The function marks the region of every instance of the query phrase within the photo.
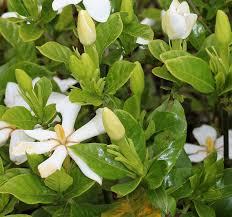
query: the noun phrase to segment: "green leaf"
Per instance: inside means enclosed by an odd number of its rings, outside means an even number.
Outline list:
[[[194,204],[196,210],[199,216],[200,217],[216,217],[215,212],[211,207],[202,203],[195,201]]]
[[[0,120],[5,112],[6,112],[7,108],[5,106],[1,105],[0,106]]]
[[[2,115],[2,120],[3,120],[16,127],[20,129],[23,129],[28,130],[33,129],[37,122],[36,118],[32,116],[30,111],[25,108],[26,107],[16,106],[18,107],[13,107],[7,110],[3,116]]]
[[[43,119],[43,123],[45,124],[49,124],[56,116],[56,106],[55,104],[52,104],[48,105],[45,107],[43,113],[44,111]]]
[[[153,40],[153,41],[149,43],[148,47],[152,55],[157,59],[161,61],[160,55],[165,52],[169,51],[170,49],[169,45],[165,42],[163,40],[157,39],[158,40]]]
[[[69,96],[72,103],[73,102],[78,103],[82,105],[89,105],[100,106],[102,104],[102,100],[101,97],[100,97],[95,94],[89,92],[85,90],[82,90],[78,88],[73,88],[75,89],[72,89]]]
[[[78,144],[67,148],[71,151],[85,162],[86,162],[91,169],[98,174],[104,178],[112,180],[117,179],[123,178],[124,177],[134,175],[129,171],[120,163],[114,160],[111,155],[107,153],[107,145],[101,144],[91,143],[93,144]]]
[[[3,162],[1,156],[0,159],[0,175],[3,175],[4,173],[4,167]]]
[[[57,62],[61,62],[66,64],[68,65],[70,57],[74,54],[73,53],[69,48],[58,43],[53,41],[50,41],[39,47],[36,48],[40,51],[41,55],[42,54],[48,58],[52,60]]]
[[[38,166],[40,164],[44,161],[45,161],[45,157],[42,155],[38,155],[35,154],[31,155],[27,155],[27,160],[29,165],[31,169],[34,173],[39,175]]]
[[[95,183],[94,181],[86,177],[76,165],[72,166],[72,167],[70,171],[70,174],[73,179],[73,183],[71,187],[66,191],[64,196],[69,199],[72,198],[78,197],[80,196],[90,189]]]
[[[39,16],[38,0],[23,0],[23,2],[26,8],[30,15],[33,19],[33,20],[37,20]]]
[[[210,93],[214,91],[215,89],[215,83],[208,64],[203,60],[199,58],[191,56],[183,56],[174,59],[166,60],[165,64],[167,68],[173,76],[174,76],[180,80],[189,84],[192,86],[197,90],[203,93]]]
[[[105,49],[114,42],[115,42],[122,32],[123,28],[123,24],[119,13],[115,13],[109,17],[108,21],[104,23],[100,23],[97,27],[96,31],[97,33],[96,47],[99,55],[100,60],[101,59]]]
[[[145,178],[145,180],[149,188],[153,190],[160,187],[167,173],[167,165],[165,161],[163,161],[157,160],[159,161],[154,161],[149,169],[149,170]]]
[[[59,170],[57,171],[48,177],[44,180],[45,185],[51,189],[57,192],[61,192],[59,193],[66,191],[73,183],[73,178],[69,175],[63,170]]]
[[[124,110],[131,114],[134,118],[138,119],[140,115],[140,96],[134,95],[130,97],[125,101],[123,109]]]
[[[56,16],[57,15],[55,11],[53,10],[52,5],[53,0],[44,0],[42,3],[41,19],[40,19],[42,23],[46,24],[52,21]]]
[[[7,1],[8,5],[8,8],[12,11],[14,11],[23,16],[27,16],[26,17],[29,15],[28,12],[25,7],[22,0],[9,0],[11,1]]]
[[[23,174],[12,178],[3,185],[0,188],[0,192],[4,194],[11,194],[13,195],[21,201],[28,204],[34,204],[41,203],[46,204],[51,203],[55,200],[57,195],[52,191],[47,188],[43,185],[38,177],[30,174]]]
[[[122,123],[126,131],[126,136],[132,140],[134,144],[136,151],[138,154],[142,162],[145,160],[146,154],[146,150],[145,135],[143,130],[138,122],[134,119],[132,115],[131,116],[128,112],[121,110],[116,110],[115,113],[118,117]]]
[[[151,27],[147,25],[142,24],[137,21],[134,21],[125,26],[123,32],[127,34],[136,38],[140,37],[144,39],[149,41],[153,40],[154,34],[154,33]]]
[[[172,50],[165,52],[160,55],[160,57],[163,63],[164,61],[165,63],[165,61],[179,57],[186,56],[192,56],[191,54],[185,51],[181,50]]]
[[[179,85],[181,85],[181,82],[177,79],[171,74],[170,73],[165,66],[161,66],[163,67],[157,67],[152,70],[152,73],[156,76],[161,78],[175,83]]]
[[[112,191],[118,194],[119,197],[123,197],[129,194],[135,190],[139,185],[142,179],[142,177],[135,179],[128,182],[124,183],[117,184],[111,187],[111,191]]]
[[[5,217],[31,217],[31,215],[21,214],[17,214],[13,215],[8,215]]]
[[[109,94],[114,95],[117,91],[119,89],[128,81],[134,68],[136,67],[136,65],[127,61],[121,60],[123,61],[118,61],[113,64],[108,73],[106,79],[106,83],[107,87],[106,92]]]
[[[19,34],[21,38],[22,38],[24,42],[28,42],[37,40],[38,39],[42,36],[43,32],[43,30],[38,27],[34,24],[22,24],[19,29]]]

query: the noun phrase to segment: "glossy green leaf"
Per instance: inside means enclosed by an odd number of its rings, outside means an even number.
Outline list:
[[[160,57],[163,63],[164,62],[168,60],[173,59],[174,59],[178,57],[187,56],[192,56],[191,54],[185,51],[181,50],[171,50],[166,52],[165,52],[160,55]]]
[[[119,179],[124,177],[134,175],[129,171],[120,163],[114,160],[112,156],[111,155],[107,153],[107,147],[106,145],[93,143],[88,143],[90,144],[79,144],[69,147],[69,151],[70,150],[76,155],[86,162],[91,169],[98,174],[104,178],[109,179]]]
[[[11,124],[20,129],[33,129],[34,127],[37,123],[37,121],[35,117],[31,115],[31,112],[24,107],[18,106],[17,107],[13,107],[7,110],[2,117],[2,121],[3,120]]]
[[[161,61],[160,55],[165,52],[169,51],[170,49],[169,45],[165,42],[162,40],[156,39],[158,40],[154,40],[149,43],[148,47],[152,55],[157,59]]]
[[[197,90],[203,93],[210,93],[214,91],[215,89],[215,85],[213,77],[210,70],[209,66],[206,62],[199,58],[191,56],[183,56],[174,59],[166,60],[165,64],[167,68],[173,76],[174,76],[180,80],[189,84],[192,86]]]
[[[38,27],[34,24],[24,24],[20,26],[19,31],[20,36],[23,40],[24,42],[28,42],[33,41],[38,39],[42,36],[43,32],[43,30]]]
[[[0,187],[0,192],[6,194],[11,194],[23,202],[29,204],[33,204],[42,203],[46,204],[51,203],[56,199],[56,195],[55,193],[44,186],[38,177],[30,174],[23,174],[12,178],[5,183],[5,184]]]
[[[206,205],[199,202],[194,201],[196,202],[194,202],[195,208],[199,216],[200,217],[216,217],[215,212],[211,207]]]
[[[112,95],[116,93],[118,89],[120,89],[129,79],[132,72],[136,65],[130,62],[122,60],[123,61],[118,61],[113,64],[108,73],[106,79],[106,84],[107,86],[106,91],[107,93]]]

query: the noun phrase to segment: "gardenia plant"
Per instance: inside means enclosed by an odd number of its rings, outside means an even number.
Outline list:
[[[0,0],[0,193],[0,217],[179,217],[230,217],[232,212],[232,97],[232,33],[230,20],[232,9],[231,1],[205,1],[129,0]]]

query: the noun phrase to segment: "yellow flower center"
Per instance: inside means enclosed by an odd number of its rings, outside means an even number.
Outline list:
[[[207,151],[208,153],[212,153],[215,149],[215,145],[214,141],[211,137],[207,137],[206,140]]]
[[[63,128],[60,124],[57,124],[54,129],[55,129],[55,131],[59,140],[61,143],[61,144],[65,145],[66,143],[66,139],[65,132]]]

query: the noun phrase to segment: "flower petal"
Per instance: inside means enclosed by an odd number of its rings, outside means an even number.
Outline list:
[[[46,178],[51,175],[58,170],[60,170],[62,167],[62,165],[67,155],[67,151],[65,147],[65,146],[61,145],[63,146],[58,146],[55,150],[53,154],[45,161],[38,166],[38,169],[40,174],[42,178]]]
[[[30,142],[34,141],[33,139],[27,136],[24,132],[24,130],[14,130],[11,134],[11,138],[10,142],[9,151],[11,161],[15,162],[17,165],[20,164],[24,163],[27,159],[27,158],[25,151],[22,155],[18,155],[16,156],[13,152],[14,148],[21,142]]]
[[[20,15],[16,12],[5,12],[7,13],[3,13],[1,16],[1,18],[7,19],[8,18],[18,18],[19,16]]]
[[[9,128],[5,128],[5,129],[0,130],[0,147],[4,145],[5,145],[5,144],[9,138],[11,133],[13,130]]]
[[[47,104],[47,105],[54,104],[58,104],[59,103],[66,98],[66,95],[60,93],[54,92],[52,92],[48,99]]]
[[[54,11],[59,11],[63,9],[65,7],[72,4],[75,5],[81,2],[83,0],[54,0],[52,4],[52,7]]]
[[[199,152],[201,153],[194,154],[187,156],[190,158],[191,162],[198,163],[204,160],[207,156],[207,152]]]
[[[187,143],[184,145],[184,149],[187,154],[194,154],[204,151],[202,152],[206,151],[206,147],[205,146],[201,146]]]
[[[77,82],[76,80],[71,78],[65,79],[60,79],[59,77],[55,76],[54,75],[53,79],[57,84],[60,89],[62,93],[66,92],[69,88],[78,83]]]
[[[189,6],[187,2],[185,1],[181,2],[181,3],[177,8],[177,13],[181,15],[189,14],[190,12]]]
[[[192,13],[186,16],[185,17],[186,24],[187,28],[186,32],[182,39],[186,39],[190,34],[193,28],[193,27],[195,24],[197,20],[198,16],[195,14]]]
[[[18,106],[22,106],[28,109],[30,109],[29,105],[26,103],[20,94],[18,85],[17,84],[12,82],[8,82],[6,87],[5,96],[4,102],[6,106],[12,108],[10,107]]]
[[[220,136],[222,137],[217,138],[215,142],[215,149],[219,149],[223,147],[224,147],[224,136]]]
[[[68,136],[72,133],[74,129],[74,125],[78,114],[81,108],[81,106],[75,103],[73,103],[70,101],[68,95],[67,97],[56,105],[57,112],[61,113],[62,117],[62,126],[64,129],[66,137],[67,136]]]
[[[200,127],[196,128],[193,130],[193,134],[196,139],[200,145],[206,145],[206,142],[207,138],[211,138],[214,142],[216,140],[217,134],[216,130],[212,127],[208,125],[203,125]]]
[[[178,0],[173,0],[169,8],[169,11],[174,12],[176,12],[178,7],[180,6],[180,4]]]
[[[90,16],[95,20],[99,22],[106,22],[108,19],[110,15],[111,9],[111,5],[109,0],[83,0],[83,3]]]
[[[57,139],[57,137],[56,132],[48,130],[44,130],[40,128],[32,130],[27,130],[23,131],[27,134],[26,135],[36,140],[41,141],[45,141],[51,139]]]
[[[0,130],[4,128],[11,128],[12,126],[6,122],[4,121],[0,121]]]
[[[103,125],[102,114],[103,109],[98,109],[96,112],[96,116],[92,119],[86,124],[77,130],[72,134],[70,136],[68,139],[68,142],[75,144],[94,137],[102,134],[105,133],[105,130]]]
[[[90,179],[95,181],[101,185],[102,185],[102,177],[101,177],[92,170],[91,169],[85,162],[70,150],[68,150],[68,152],[70,156],[76,163],[79,167],[80,169],[86,177],[90,178]]]
[[[52,140],[51,141],[35,142],[20,142],[14,147],[12,151],[15,156],[19,156],[23,155],[27,153],[28,154],[42,154],[47,153],[53,150],[53,148],[59,145],[59,142]]]

